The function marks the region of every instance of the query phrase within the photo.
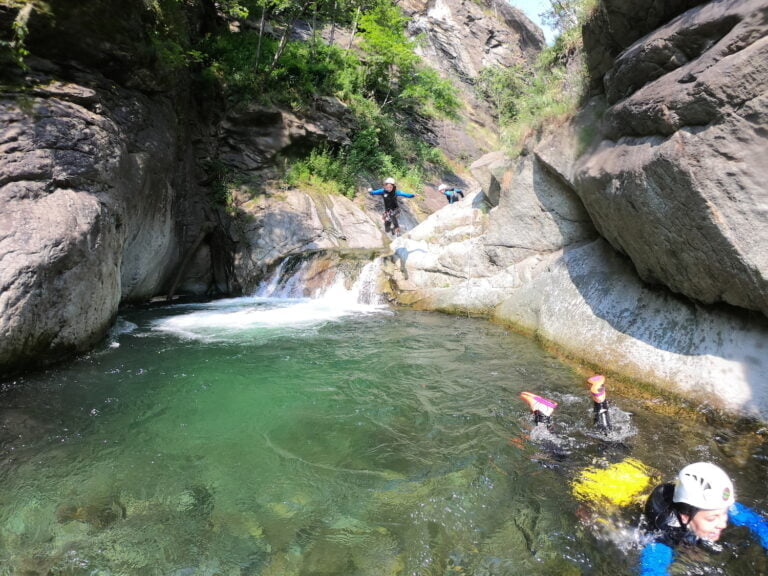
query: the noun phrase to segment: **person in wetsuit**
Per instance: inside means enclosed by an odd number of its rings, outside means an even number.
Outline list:
[[[640,559],[640,576],[657,576],[669,574],[668,570],[674,559],[675,549],[679,546],[697,546],[711,552],[720,552],[721,546],[716,543],[729,520],[735,525],[747,527],[760,542],[764,549],[768,550],[768,521],[759,514],[748,507],[735,501],[733,485],[727,474],[716,465],[706,462],[698,462],[684,467],[679,473],[675,482],[662,484],[656,487],[648,498],[645,509],[643,527],[653,535],[653,540],[644,546]]]
[[[463,191],[457,188],[452,188],[445,184],[439,184],[438,191],[444,194],[447,199],[449,204],[459,201],[459,195],[463,200],[464,196]]]
[[[605,433],[609,432],[613,429],[610,420],[608,402],[606,398],[605,381],[605,376],[598,374],[587,379],[593,400],[594,426]]]
[[[397,218],[400,212],[400,209],[397,197],[413,198],[415,194],[404,192],[397,189],[396,183],[394,178],[389,177],[385,179],[383,188],[375,190],[371,189],[368,190],[369,194],[374,195],[382,195],[384,207],[383,217],[385,225],[385,230],[388,234],[390,231],[398,237],[400,234],[400,228]]]

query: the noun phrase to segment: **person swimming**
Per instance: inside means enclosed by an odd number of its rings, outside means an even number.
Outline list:
[[[590,392],[593,400],[594,426],[600,430],[606,432],[612,430],[609,414],[609,409],[605,385],[605,377],[602,375],[595,375],[587,379],[590,386]],[[541,424],[552,425],[552,415],[558,404],[554,401],[544,397],[536,395],[530,392],[524,391],[519,395],[523,400],[527,402],[532,413],[536,424]]]
[[[734,525],[746,527],[768,552],[768,520],[747,506],[736,501],[732,481],[722,469],[710,462],[697,462],[681,469],[675,481],[657,485],[647,498],[639,528],[649,537],[640,554],[639,576],[667,576],[674,559],[677,547],[696,547],[712,553],[721,552],[722,546],[717,543],[729,521]],[[623,507],[639,501],[650,486],[651,478],[656,475],[652,469],[632,458],[626,458],[618,463],[600,466],[590,466],[581,471],[572,482],[574,497],[599,508]],[[612,429],[607,406],[604,375],[595,375],[588,379],[594,406],[594,426],[606,433]],[[537,425],[544,424],[549,430],[552,425],[552,415],[557,405],[555,401],[524,391],[520,396],[528,403]]]
[[[520,396],[528,405],[534,417],[534,424],[543,424],[547,426],[551,425],[552,421],[552,415],[558,404],[552,400],[525,391],[521,392]]]
[[[590,390],[593,400],[594,426],[604,432],[608,432],[613,429],[610,421],[608,403],[606,398],[605,377],[599,374],[588,378],[587,382],[590,384]]]
[[[758,540],[764,549],[768,550],[768,521],[755,511],[735,500],[733,483],[724,470],[710,462],[697,462],[684,467],[678,474],[675,482],[660,484],[653,490],[646,503],[641,528],[652,536],[652,540],[641,550],[639,576],[660,576],[669,574],[669,568],[674,561],[675,551],[680,546],[699,547],[710,552],[719,552],[722,548],[717,542],[730,520],[735,526],[746,526]]]

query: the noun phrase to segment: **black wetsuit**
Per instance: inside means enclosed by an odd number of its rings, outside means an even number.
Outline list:
[[[384,209],[383,216],[385,224],[385,229],[388,233],[390,230],[395,231],[399,230],[399,225],[397,218],[400,210],[397,196],[412,198],[416,195],[411,193],[407,193],[400,190],[387,191],[385,187],[381,189],[368,191],[372,195],[380,195],[383,199]]]
[[[641,554],[639,572],[641,576],[656,576],[667,575],[669,567],[674,560],[674,550],[680,545],[697,546],[711,552],[718,552],[722,549],[719,544],[698,538],[683,522],[675,508],[673,499],[675,484],[667,483],[656,487],[647,500],[644,515],[644,529],[653,533],[654,539],[643,547]],[[764,549],[768,549],[768,521],[749,507],[737,502],[728,507],[728,520],[737,526],[746,526],[760,542]]]
[[[384,206],[384,210],[389,211],[394,211],[399,210],[399,204],[397,198],[397,190],[389,191],[385,189],[382,192],[382,197]]]
[[[695,537],[683,523],[673,505],[673,498],[675,486],[673,483],[666,483],[657,486],[652,492],[646,503],[644,513],[644,529],[658,534],[656,541],[671,547],[675,547],[687,540],[691,544],[695,543]]]

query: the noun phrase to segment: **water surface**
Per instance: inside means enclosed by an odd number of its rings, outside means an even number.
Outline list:
[[[631,398],[612,396],[615,432],[609,441],[591,429],[591,404],[581,376],[525,339],[482,320],[362,306],[343,294],[341,301],[246,298],[196,305],[125,311],[110,341],[89,355],[63,367],[5,383],[2,391],[0,574],[224,576],[237,575],[473,575],[632,574],[639,535],[630,527],[638,509],[605,510],[576,500],[569,485],[583,467],[637,458],[667,479],[689,461],[707,459],[724,465],[735,478],[739,500],[766,511],[767,451],[763,436],[748,427],[716,427],[651,412]],[[676,568],[690,574],[754,574],[768,571],[765,555],[740,528],[729,532],[725,554],[682,562]],[[533,428],[526,405],[517,397],[525,389],[559,401],[555,434]]]

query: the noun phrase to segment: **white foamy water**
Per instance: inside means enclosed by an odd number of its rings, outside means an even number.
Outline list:
[[[194,305],[190,312],[174,315],[153,322],[153,330],[168,333],[195,340],[216,341],[237,340],[257,334],[263,336],[270,332],[283,333],[287,330],[304,330],[351,316],[388,312],[386,306],[358,303],[359,294],[357,289],[348,290],[344,288],[343,281],[339,280],[319,297],[314,299],[277,298],[257,296],[234,298]]]
[[[379,275],[381,271],[381,259],[377,259],[364,266],[353,288],[357,295],[357,300],[362,303],[377,305],[381,305],[386,304],[386,299],[384,295],[378,292],[377,288]]]
[[[129,334],[135,331],[138,327],[137,325],[119,317],[110,330],[107,336],[107,348],[117,348],[120,346],[119,341],[120,336],[124,334]]]

